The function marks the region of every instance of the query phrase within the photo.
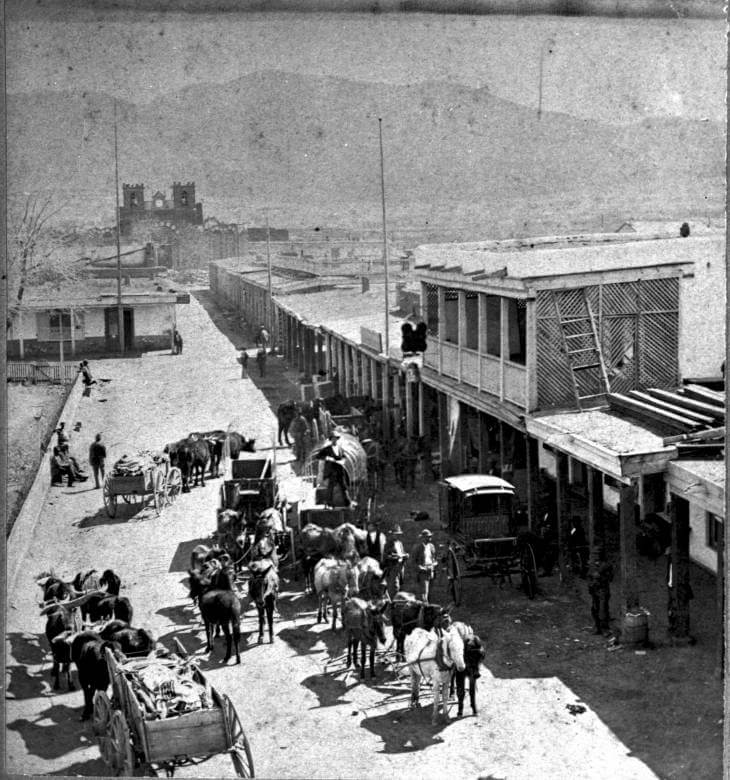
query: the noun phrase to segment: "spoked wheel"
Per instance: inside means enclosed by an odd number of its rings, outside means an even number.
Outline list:
[[[112,715],[109,727],[109,765],[114,775],[128,777],[132,776],[135,764],[133,747],[131,742],[129,729],[125,718],[121,711],[115,710]]]
[[[154,506],[158,517],[166,503],[167,492],[165,475],[159,470],[156,470],[154,478],[153,492]]]
[[[252,754],[248,740],[244,732],[237,713],[232,703],[227,695],[222,694],[221,698],[230,746],[232,763],[236,772],[239,777],[254,778],[254,768]]]
[[[520,570],[522,587],[529,599],[533,599],[537,592],[537,569],[535,556],[531,544],[525,543],[522,547],[520,557]]]
[[[108,477],[104,480],[103,491],[103,499],[105,508],[108,516],[113,518],[116,514],[117,508],[117,496],[111,491],[110,478]]]
[[[94,695],[93,702],[92,728],[95,735],[102,736],[106,734],[107,729],[111,716],[112,709],[110,700],[106,692],[101,690],[97,690]]]
[[[180,469],[176,467],[172,467],[167,474],[166,487],[166,496],[168,505],[172,504],[180,494],[182,490],[182,478]]]
[[[459,562],[455,551],[450,547],[447,556],[447,571],[449,583],[449,589],[451,597],[456,606],[461,605],[462,595],[462,577]]]

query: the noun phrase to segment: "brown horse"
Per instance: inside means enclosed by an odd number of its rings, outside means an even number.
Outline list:
[[[259,629],[258,640],[259,644],[263,642],[264,626],[264,617],[268,625],[269,637],[270,644],[274,642],[273,619],[279,588],[279,578],[271,559],[264,558],[252,562],[249,567],[253,578],[249,582],[249,595],[256,605],[258,616]]]

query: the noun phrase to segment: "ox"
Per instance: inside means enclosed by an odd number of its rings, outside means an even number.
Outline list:
[[[77,667],[79,682],[84,694],[84,708],[82,713],[81,720],[85,720],[91,717],[93,706],[93,697],[96,690],[106,691],[110,682],[105,653],[106,648],[110,648],[118,660],[124,661],[125,659],[118,644],[112,641],[105,641],[97,634],[91,631],[85,631],[65,640],[70,643],[70,657]]]

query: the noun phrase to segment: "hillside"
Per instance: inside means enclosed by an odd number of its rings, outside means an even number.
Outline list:
[[[194,86],[143,106],[118,104],[121,181],[144,181],[151,192],[176,180],[195,180],[207,214],[248,221],[268,203],[277,218],[308,225],[321,221],[362,224],[379,220],[380,198],[377,117],[382,115],[389,212],[398,225],[420,226],[427,222],[481,223],[493,219],[514,222],[551,217],[565,221],[604,214],[671,216],[724,209],[724,127],[718,123],[665,119],[614,127],[546,112],[539,121],[536,112],[495,97],[487,90],[430,82],[405,87],[264,71],[223,85]],[[8,176],[11,193],[53,186],[68,199],[63,218],[110,221],[113,214],[113,102],[108,95],[43,93],[8,96]]]

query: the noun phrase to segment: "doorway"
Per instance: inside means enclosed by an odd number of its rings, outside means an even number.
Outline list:
[[[106,347],[110,352],[118,348],[118,311],[117,307],[110,307],[105,309],[105,331]],[[124,339],[124,351],[129,351],[133,349],[135,341],[134,326],[134,310],[131,308],[123,308],[123,315]]]

